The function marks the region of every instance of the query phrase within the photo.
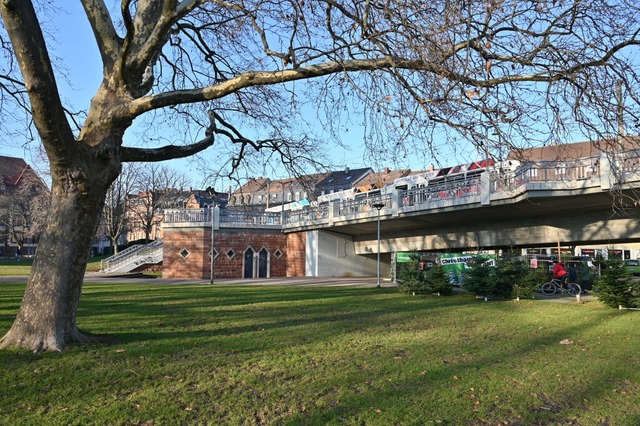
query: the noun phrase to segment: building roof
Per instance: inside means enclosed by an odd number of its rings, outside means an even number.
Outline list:
[[[621,149],[626,150],[640,148],[640,137],[636,136],[626,136],[620,140],[613,138],[562,144],[554,144],[547,146],[513,150],[508,155],[508,160],[533,161],[553,161],[570,160],[580,158],[599,156],[601,152],[610,152],[617,151]]]
[[[372,168],[366,167],[367,168],[353,169],[346,168],[344,171],[332,171],[323,179],[317,184],[317,188],[341,188],[346,189],[352,187],[368,174],[372,172]]]
[[[277,193],[286,192],[290,190],[296,180],[295,178],[288,178],[275,180],[270,181],[267,186],[270,193]]]
[[[3,183],[7,188],[15,186],[23,175],[26,170],[31,168],[23,159],[14,157],[0,156],[0,187]]]
[[[384,186],[392,184],[394,180],[408,175],[412,171],[409,169],[391,170],[388,168],[386,168],[381,171],[373,173],[368,174],[358,182],[358,189],[368,187],[371,189],[377,188],[381,188]]]
[[[257,178],[250,178],[248,182],[243,185],[238,189],[232,193],[233,195],[238,194],[252,194],[261,190],[267,186],[271,181],[270,179],[262,177]]]

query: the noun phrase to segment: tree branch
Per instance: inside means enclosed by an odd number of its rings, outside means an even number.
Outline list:
[[[0,4],[0,12],[10,39],[24,79],[24,83],[29,96],[34,121],[51,161],[65,159],[75,151],[72,142],[74,138],[62,105],[43,34],[31,1],[13,0],[3,0]]]
[[[177,145],[167,145],[163,147],[146,149],[144,148],[137,148],[121,147],[121,160],[124,162],[156,162],[179,158],[182,158],[196,154],[204,150],[213,145],[214,141],[213,137],[215,126],[214,122],[215,118],[215,113],[210,110],[209,117],[211,123],[205,132],[205,138],[193,144],[181,146]]]
[[[121,107],[119,113],[123,116],[132,118],[152,110],[173,105],[199,102],[221,98],[247,87],[271,85],[326,76],[340,72],[376,70],[388,68],[406,69],[414,71],[424,71],[442,76],[451,80],[477,87],[493,87],[497,85],[513,82],[550,82],[560,80],[562,75],[533,74],[527,75],[506,76],[484,80],[457,73],[430,62],[393,57],[386,57],[368,60],[351,60],[340,62],[329,62],[290,70],[268,71],[249,71],[216,85],[196,89],[167,92],[136,99]]]
[[[103,0],[82,0],[82,4],[86,15],[91,25],[101,56],[103,63],[104,69],[112,69],[117,60],[117,55],[119,54],[122,44],[122,40],[117,34],[109,12]]]
[[[139,148],[121,147],[121,161],[126,162],[156,162],[179,158],[187,157],[198,153],[213,145],[214,141],[213,136],[208,136],[203,139],[193,144],[184,146],[174,145],[167,145],[163,147],[147,149],[143,148]]]

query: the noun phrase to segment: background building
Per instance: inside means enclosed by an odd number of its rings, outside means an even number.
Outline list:
[[[0,257],[14,257],[18,251],[21,255],[33,255],[43,223],[47,213],[49,198],[49,189],[35,171],[22,158],[0,156]]]

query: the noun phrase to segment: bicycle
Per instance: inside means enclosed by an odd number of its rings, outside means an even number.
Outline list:
[[[580,295],[581,291],[581,287],[576,283],[567,283],[564,285],[562,284],[562,280],[558,278],[554,278],[550,281],[545,283],[541,286],[541,292],[545,295],[553,295],[559,292],[563,294],[567,293],[572,296]]]

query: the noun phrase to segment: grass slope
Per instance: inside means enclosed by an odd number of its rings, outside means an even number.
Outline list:
[[[70,347],[64,354],[35,354],[12,350],[0,352],[0,424],[42,425],[128,424],[323,425],[555,425],[640,425],[640,317],[637,312],[612,310],[598,303],[560,304],[533,300],[484,302],[463,294],[444,298],[408,296],[391,289],[166,285],[86,284],[79,310],[79,323],[86,331],[107,336],[111,343]],[[0,288],[0,330],[8,329],[19,305],[24,285],[2,284]]]

